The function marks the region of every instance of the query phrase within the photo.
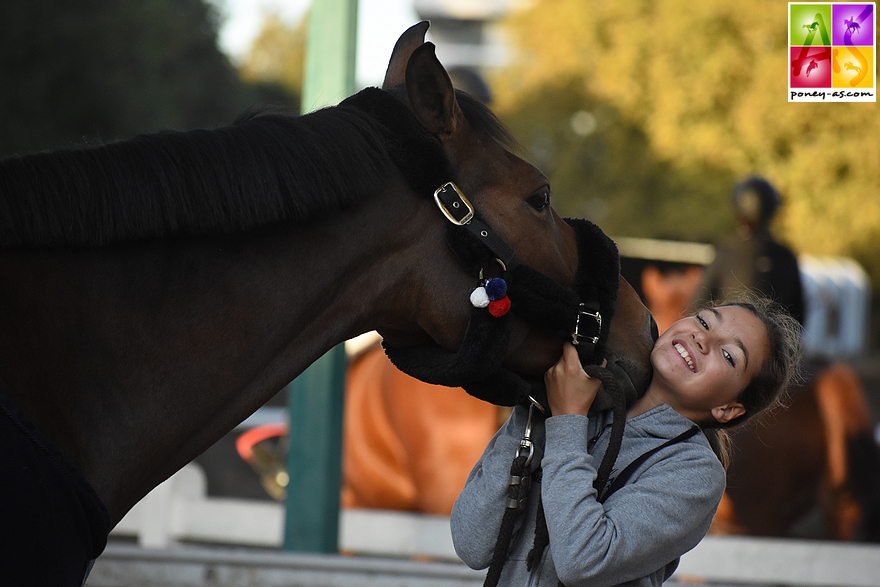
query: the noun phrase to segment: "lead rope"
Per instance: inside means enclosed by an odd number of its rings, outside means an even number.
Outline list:
[[[602,317],[597,299],[598,295],[594,288],[587,288],[588,300],[580,304],[571,341],[577,350],[580,361],[587,375],[600,380],[602,388],[611,397],[613,414],[611,437],[594,481],[594,487],[599,494],[608,482],[622,443],[626,416],[626,398],[620,384],[611,372],[595,363],[598,359],[596,346],[599,342],[602,329]]]
[[[610,371],[591,362],[596,358],[596,347],[602,331],[602,316],[599,311],[598,301],[592,300],[580,305],[572,335],[572,343],[577,348],[579,357],[585,371],[590,377],[599,379],[603,388],[612,398],[613,419],[609,443],[599,467],[593,485],[599,495],[602,491],[610,477],[622,443],[626,417],[626,398],[618,382]],[[514,525],[519,514],[525,510],[531,482],[530,464],[534,453],[531,432],[535,406],[544,411],[538,402],[529,396],[530,404],[526,429],[511,467],[507,506],[503,514],[498,537],[483,587],[496,587],[509,550]],[[534,544],[527,557],[527,568],[530,572],[541,559],[550,539],[541,497],[539,495]],[[592,318],[593,322],[586,320],[581,324],[582,317]]]
[[[583,370],[591,377],[600,379],[602,386],[611,397],[613,401],[612,411],[613,415],[609,444],[604,454],[593,485],[597,492],[601,493],[608,481],[612,472],[622,444],[626,419],[626,399],[618,381],[610,371],[597,365],[586,365]]]
[[[534,455],[534,445],[532,441],[532,431],[534,411],[537,407],[542,413],[544,409],[533,398],[529,397],[530,403],[527,422],[524,434],[518,446],[516,455],[511,466],[507,496],[507,502],[489,569],[483,587],[497,587],[502,569],[507,556],[513,532],[514,525],[519,514],[525,510],[528,496],[531,485],[531,472],[529,468]]]

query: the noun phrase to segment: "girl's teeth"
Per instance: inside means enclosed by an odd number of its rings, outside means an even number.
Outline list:
[[[694,372],[694,367],[693,362],[686,349],[680,344],[676,343],[674,346],[675,348],[686,362],[690,369]]]

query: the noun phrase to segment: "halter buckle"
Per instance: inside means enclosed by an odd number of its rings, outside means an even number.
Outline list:
[[[476,210],[460,190],[456,184],[450,181],[437,188],[434,193],[434,199],[440,210],[449,221],[458,226],[463,226],[469,223],[474,216]],[[448,209],[450,205],[453,210]]]
[[[571,336],[572,336],[572,343],[575,347],[581,343],[579,339],[587,336],[579,332],[581,316],[588,316],[594,319],[597,325],[597,331],[596,336],[588,337],[589,341],[594,345],[598,343],[601,332],[602,324],[602,319],[601,315],[598,311],[594,313],[584,310],[584,304],[581,303],[576,319],[575,329]]]

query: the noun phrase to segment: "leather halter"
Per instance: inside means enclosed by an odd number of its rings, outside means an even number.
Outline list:
[[[475,208],[454,182],[448,181],[434,191],[434,200],[443,215],[454,225],[465,229],[492,252],[504,270],[513,264],[516,255],[515,251],[484,222],[476,216]],[[600,339],[602,332],[602,315],[598,302],[591,300],[579,304],[571,337],[572,344],[577,347],[583,361],[588,361]]]
[[[511,312],[537,328],[542,328],[562,339],[570,338],[577,347],[582,364],[596,364],[601,361],[600,348],[608,334],[602,332],[603,313],[610,319],[616,299],[616,278],[612,297],[605,291],[606,308],[601,307],[599,288],[591,286],[580,288],[577,294],[526,265],[517,263],[515,253],[479,215],[463,192],[452,182],[446,182],[435,191],[435,203],[450,223],[448,230],[448,244],[466,269],[481,265],[491,264],[493,258],[502,265],[505,279],[510,282],[508,293],[513,302]],[[446,360],[422,355],[419,360],[408,361],[404,355],[410,351],[386,346],[386,353],[399,368],[421,379],[431,378],[436,383],[463,387],[474,396],[501,405],[529,404],[533,402],[546,403],[542,378],[525,378],[502,367],[501,362],[508,338],[509,321],[506,317],[486,319],[485,310],[474,309],[459,352],[448,354]],[[616,277],[619,271],[615,248],[612,262],[604,264],[603,268]],[[586,221],[570,221],[578,235],[583,235]],[[424,368],[434,360],[444,365],[444,373]],[[584,283],[583,267],[579,267],[579,282]],[[494,345],[496,352],[487,353]],[[590,240],[583,236],[579,241]],[[473,247],[477,242],[484,246]]]

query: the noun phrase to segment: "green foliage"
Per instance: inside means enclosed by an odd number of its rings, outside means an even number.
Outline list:
[[[303,18],[297,26],[291,26],[283,22],[278,15],[268,14],[265,18],[261,29],[239,69],[241,77],[245,80],[256,83],[275,82],[297,96],[302,96],[306,40],[309,19]]]
[[[517,52],[512,65],[493,79],[498,113],[542,165],[551,172],[555,192],[569,214],[602,208],[589,203],[599,196],[606,201],[607,215],[596,219],[610,234],[716,240],[732,228],[728,195],[735,181],[750,174],[763,175],[778,187],[786,202],[778,218],[777,233],[802,253],[855,256],[870,272],[875,290],[880,288],[880,263],[876,243],[880,234],[880,142],[880,114],[875,103],[788,103],[787,98],[787,3],[767,0],[718,0],[702,3],[673,0],[607,2],[603,0],[538,0],[506,22],[506,31]],[[581,110],[594,115],[598,126],[593,133],[577,139],[569,129],[572,114]]]
[[[513,134],[528,151],[528,157],[549,177],[553,191],[554,206],[564,215],[591,219],[613,235],[673,238],[708,242],[732,226],[732,215],[729,211],[729,187],[734,178],[725,169],[714,169],[705,162],[678,162],[658,156],[654,151],[644,130],[629,120],[615,107],[588,94],[580,77],[563,84],[546,85],[518,97],[515,105],[504,111],[504,119]],[[696,199],[700,200],[701,206],[684,206]],[[706,207],[723,213],[706,215]]]
[[[100,0],[5,0],[0,8],[0,156],[96,139],[108,140],[168,128],[209,127],[232,120],[245,109],[264,100],[268,88],[254,88],[243,83],[226,57],[216,48],[217,15],[203,0],[150,0],[107,2]]]

